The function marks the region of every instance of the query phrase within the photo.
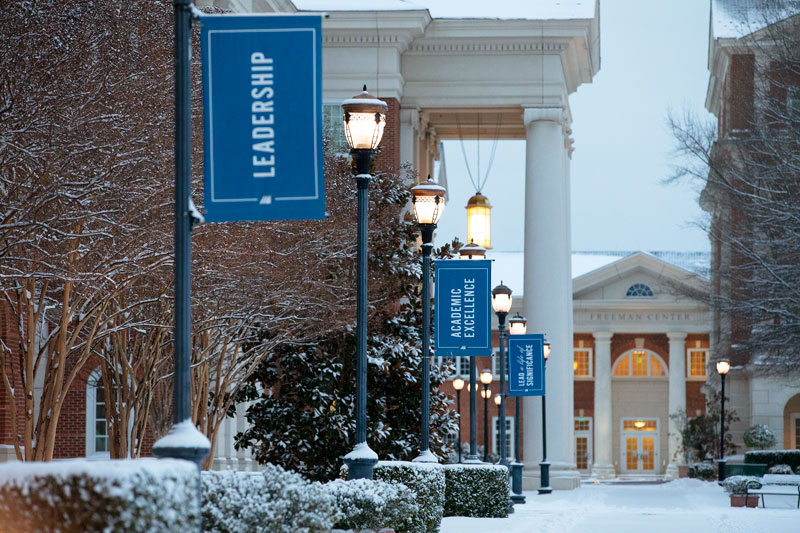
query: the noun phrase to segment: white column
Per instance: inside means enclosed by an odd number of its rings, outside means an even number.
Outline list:
[[[407,108],[405,107],[400,109],[400,137],[399,142],[400,164],[409,163],[413,168],[418,169],[419,167],[417,159],[419,131],[419,111],[417,107]]]
[[[592,466],[592,477],[597,479],[614,478],[616,474],[613,464],[613,432],[611,374],[611,338],[613,334],[609,332],[595,332],[594,337],[595,346],[594,387],[594,401],[593,420],[594,436],[593,440],[594,448],[594,462]]]
[[[669,341],[669,359],[668,412],[670,416],[680,411],[686,412],[686,392],[685,379],[686,371],[685,364],[686,360],[685,341],[687,334],[680,331],[680,333],[667,333]],[[676,456],[680,447],[680,434],[676,421],[670,418],[668,424],[668,439],[669,461],[664,478],[671,479],[678,477],[677,463],[682,459]]]
[[[524,265],[524,309],[531,333],[544,333],[552,346],[546,374],[548,460],[551,464],[549,485],[555,489],[571,489],[580,486],[580,477],[574,462],[572,295],[571,269],[569,177],[563,126],[563,111],[559,108],[526,108],[523,117],[526,128],[525,252]],[[539,463],[542,457],[541,404],[540,398],[525,398],[524,449],[526,488],[538,487]]]

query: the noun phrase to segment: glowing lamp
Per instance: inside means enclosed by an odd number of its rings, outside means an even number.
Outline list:
[[[518,313],[508,321],[509,327],[509,334],[514,335],[522,335],[526,333],[527,329],[527,320]]]
[[[502,402],[502,398],[499,394],[494,396],[494,403],[498,406],[500,406]]]
[[[465,380],[459,376],[457,376],[457,377],[453,379],[453,386],[455,390],[459,391],[463,389],[465,385]]]
[[[645,427],[646,423],[642,420],[638,420],[634,422],[634,426],[638,429],[641,429]]]
[[[478,245],[487,249],[491,248],[491,217],[490,212],[492,207],[487,197],[478,192],[470,198],[466,206],[467,214],[467,237],[469,241],[477,243]]]
[[[365,84],[362,93],[342,103],[345,134],[347,142],[350,148],[356,150],[375,150],[380,143],[386,123],[386,117],[388,110],[387,104],[371,95],[367,91]]]
[[[716,369],[720,375],[725,375],[729,372],[730,368],[730,361],[725,358],[717,361],[716,364]]]
[[[489,389],[484,389],[480,391],[481,397],[482,399],[487,400],[491,398],[492,396],[492,391]]]
[[[484,385],[488,385],[492,382],[493,378],[492,372],[488,369],[484,369],[480,374],[480,380]]]
[[[446,190],[431,180],[429,175],[427,180],[411,189],[414,214],[418,224],[423,225],[436,225],[440,218],[444,208],[444,197]]]
[[[544,343],[543,348],[543,352],[544,358],[546,361],[549,357],[551,349],[551,345],[548,343]]]
[[[501,280],[500,285],[496,286],[492,291],[492,307],[496,313],[506,313],[510,310],[512,302],[512,292],[510,288],[504,285]]]

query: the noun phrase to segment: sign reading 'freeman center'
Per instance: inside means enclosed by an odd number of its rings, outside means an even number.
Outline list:
[[[321,16],[247,16],[209,15],[202,17],[202,36],[205,148],[204,174],[204,203],[206,220],[212,222],[252,220],[321,219],[325,214],[323,162],[322,157]]]
[[[435,346],[436,354],[442,356],[456,355],[467,356],[482,356],[491,355],[490,279],[491,260],[450,260],[435,262]]]

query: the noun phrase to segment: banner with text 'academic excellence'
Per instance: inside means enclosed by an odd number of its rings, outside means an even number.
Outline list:
[[[437,356],[488,356],[492,355],[491,338],[491,260],[436,260],[435,265],[435,351]]]

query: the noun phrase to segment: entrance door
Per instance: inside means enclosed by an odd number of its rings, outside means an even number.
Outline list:
[[[575,418],[574,423],[575,445],[575,457],[576,465],[578,470],[588,472],[592,464],[592,418],[581,417],[583,418]]]
[[[622,419],[621,459],[622,469],[625,473],[639,474],[656,473],[658,462],[659,439],[658,428],[658,419]]]

